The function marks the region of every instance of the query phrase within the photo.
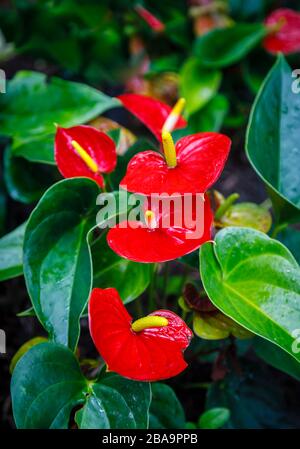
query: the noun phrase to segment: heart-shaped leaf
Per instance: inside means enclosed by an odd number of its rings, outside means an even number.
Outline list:
[[[300,381],[300,363],[292,357],[286,352],[277,346],[264,339],[256,337],[253,344],[255,353],[267,363],[277,369],[282,371]]]
[[[190,58],[185,63],[181,71],[181,80],[180,82],[181,96],[186,99],[186,110],[188,114],[193,114],[204,106],[216,93],[220,85],[222,74],[216,70],[205,69],[197,58]]]
[[[300,353],[293,353],[294,331],[299,328],[300,316],[300,269],[296,261],[286,247],[262,233],[248,228],[225,228],[216,235],[215,244],[208,243],[202,246],[200,253],[200,264],[201,276],[205,290],[211,300],[221,311],[252,332],[271,341],[284,349],[300,361]]]
[[[220,29],[216,29],[202,36],[195,41],[194,53],[202,64],[208,67],[217,68],[224,67],[235,63],[248,54],[262,39],[266,34],[266,29],[264,25],[260,24],[244,24],[240,23],[227,28]]]
[[[93,279],[93,286],[95,287],[104,288],[113,287],[117,289],[124,303],[128,303],[140,296],[148,286],[150,281],[153,268],[153,264],[144,264],[133,262],[118,256],[115,252],[110,249],[106,241],[105,235],[103,234],[92,247],[92,255],[94,272]]]
[[[152,429],[180,429],[184,428],[185,422],[185,415],[181,404],[175,393],[170,386],[162,383],[151,383],[152,396],[152,400],[150,408],[150,423],[149,427]]]
[[[300,159],[299,126],[300,94],[293,92],[292,86],[293,80],[291,70],[284,57],[280,56],[268,75],[258,95],[254,104],[248,126],[246,145],[247,156],[253,167],[269,188],[278,222],[295,221],[300,218],[300,194],[299,173]]]
[[[55,127],[53,123],[57,123],[61,126],[68,127],[87,122],[108,109],[121,105],[118,100],[107,96],[89,86],[78,83],[67,81],[54,77],[48,82],[45,74],[36,72],[20,71],[8,84],[6,94],[0,97],[0,130],[1,135],[13,137],[13,153],[33,161],[54,163],[53,146],[50,153],[46,152],[50,150],[49,141],[52,134],[54,142]]]
[[[78,425],[82,429],[105,429],[109,428],[116,429],[144,429],[148,427],[149,417],[149,409],[151,397],[150,384],[143,382],[135,382],[124,378],[113,373],[109,373],[102,377],[95,383],[91,386],[90,393],[83,408],[76,413],[75,419]]]
[[[37,201],[42,195],[48,187],[58,179],[58,175],[57,171],[54,167],[40,164],[33,164],[22,157],[15,157],[12,152],[12,148],[9,144],[5,150],[4,157],[4,178],[7,190],[13,199],[27,204]]]
[[[21,275],[23,272],[23,243],[26,223],[23,224],[8,234],[4,236],[0,239],[0,281],[8,279]]]
[[[13,411],[17,428],[28,429],[68,428],[72,410],[76,407],[83,407],[77,413],[75,418],[80,428],[146,428],[148,423],[148,414],[150,402],[150,384],[130,381],[113,374],[104,374],[95,382],[89,382],[82,374],[77,359],[70,350],[60,345],[52,343],[41,343],[30,349],[17,364],[13,373],[11,387]]]
[[[24,273],[28,290],[37,316],[49,334],[50,338],[71,348],[75,349],[79,335],[79,319],[84,309],[88,299],[92,282],[92,271],[90,251],[87,240],[88,233],[95,223],[96,209],[96,199],[100,190],[95,182],[87,178],[75,178],[63,180],[51,187],[40,200],[30,217],[26,229],[24,241]]]

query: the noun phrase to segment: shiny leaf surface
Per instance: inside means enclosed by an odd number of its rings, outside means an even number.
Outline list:
[[[292,347],[294,340],[293,331],[299,327],[300,313],[300,268],[296,261],[286,247],[262,233],[248,228],[225,228],[217,234],[214,246],[210,242],[202,246],[200,253],[200,265],[201,277],[207,294],[217,308],[247,329],[256,334],[267,339],[281,347],[300,361],[300,354],[293,352]]]

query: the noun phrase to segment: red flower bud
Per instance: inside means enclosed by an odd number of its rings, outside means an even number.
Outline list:
[[[102,289],[96,288],[92,292],[89,304],[89,323],[91,336],[97,349],[107,365],[108,369],[130,379],[142,381],[157,381],[175,376],[185,369],[187,365],[183,357],[183,352],[189,344],[193,334],[182,319],[172,312],[165,310],[159,310],[152,313],[148,316],[132,323],[132,319],[122,302],[116,289],[112,288]]]
[[[145,8],[140,5],[138,5],[134,8],[137,12],[144,20],[149,26],[152,29],[157,32],[161,32],[164,31],[165,27],[164,23],[162,22]]]
[[[270,33],[264,40],[263,45],[265,49],[271,53],[281,52],[287,54],[300,51],[300,13],[286,8],[274,10],[265,21],[265,25],[270,29]]]

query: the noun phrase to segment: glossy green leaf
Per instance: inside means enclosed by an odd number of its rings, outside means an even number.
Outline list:
[[[268,364],[279,370],[280,370],[300,381],[300,363],[280,348],[266,340],[256,337],[253,343],[253,346],[256,354]],[[298,346],[300,350],[300,343],[295,342]]]
[[[202,64],[208,67],[217,68],[229,66],[239,61],[251,51],[262,40],[266,33],[266,29],[264,25],[260,24],[244,24],[240,23],[227,28],[220,29],[216,29],[198,38],[195,43],[194,53]]]
[[[284,57],[280,56],[264,82],[257,97],[252,110],[248,126],[246,145],[247,156],[253,167],[268,187],[277,218],[279,222],[300,220],[300,190],[299,177],[300,155],[299,130],[300,95],[293,92],[292,87],[293,80],[291,70]]]
[[[18,361],[23,357],[25,353],[33,347],[39,344],[44,343],[48,341],[47,338],[43,337],[34,337],[23,344],[14,355],[10,362],[9,369],[10,373],[12,374]]]
[[[148,286],[151,278],[151,274],[153,269],[153,265],[136,263],[120,257],[114,252],[107,245],[105,232],[92,247],[92,254],[94,274],[93,277],[93,287],[104,288],[113,287],[117,289],[124,303],[126,304],[140,296]]]
[[[220,71],[203,68],[200,61],[194,57],[186,61],[181,71],[180,84],[180,92],[182,97],[186,99],[186,111],[189,115],[194,113],[200,109],[211,100],[211,99],[216,93],[220,85],[222,76]]]
[[[152,396],[152,400],[150,408],[150,423],[149,427],[152,429],[183,429],[185,426],[185,415],[181,404],[172,388],[166,384],[160,383],[151,383]]]
[[[54,343],[42,343],[30,349],[17,364],[12,377],[11,390],[14,416],[17,428],[28,429],[68,428],[72,411],[75,407],[82,406],[76,415],[77,424],[82,428],[147,428],[150,400],[150,387],[148,383],[136,382],[131,381],[114,374],[105,374],[96,381],[91,382],[83,377],[77,360],[73,353],[65,347]]]
[[[208,391],[206,405],[207,409],[218,407],[223,407],[230,410],[230,419],[225,423],[224,428],[235,429],[269,429],[298,428],[300,413],[299,414],[298,397],[288,403],[281,381],[274,377],[274,373],[266,366],[262,366],[256,362],[251,364],[240,358],[241,373],[233,370],[222,380],[212,384]]]
[[[225,314],[252,332],[278,345],[300,361],[300,353],[294,353],[292,348],[294,340],[293,332],[299,328],[300,316],[300,269],[298,264],[286,247],[262,233],[249,228],[228,227],[216,234],[215,244],[209,243],[204,244],[200,250],[200,268],[203,285],[211,301]]]
[[[27,204],[37,201],[51,184],[53,184],[59,177],[58,171],[53,167],[40,164],[33,164],[22,157],[13,157],[11,145],[6,147],[4,155],[4,178],[7,190],[13,199]]]
[[[227,408],[221,407],[217,407],[209,410],[203,413],[199,419],[199,425],[200,429],[218,429],[224,426],[227,421],[229,420],[230,416],[230,412]]]
[[[7,204],[6,197],[6,193],[1,179],[0,181],[0,237],[4,233],[6,216],[6,202]]]
[[[17,428],[26,429],[67,428],[71,411],[77,405],[84,402],[85,398],[85,394],[88,390],[88,383],[81,373],[78,362],[72,352],[63,346],[51,343],[42,343],[30,349],[21,359],[17,364],[14,370],[11,383],[11,390],[13,410],[14,417]]]
[[[221,128],[225,117],[229,109],[229,103],[227,99],[224,95],[220,94],[216,94],[200,111],[190,116],[189,121],[189,128],[191,133],[204,132],[218,132]]]
[[[89,395],[83,408],[76,413],[75,419],[80,429],[143,429],[148,428],[149,414],[149,409],[151,397],[150,387],[149,383],[131,381],[113,373],[109,373],[95,383],[91,384]]]
[[[23,272],[23,244],[26,222],[8,234],[4,236],[0,239],[0,281],[8,279],[21,275]]]
[[[287,227],[279,233],[276,237],[276,238],[284,244],[291,251],[295,258],[298,262],[300,265],[300,230],[295,228],[289,227]]]
[[[50,338],[57,342],[75,349],[79,335],[79,319],[86,305],[92,284],[92,270],[90,250],[87,240],[88,233],[95,224],[96,212],[96,198],[100,191],[96,183],[88,178],[72,178],[61,181],[53,186],[45,193],[29,218],[24,240],[24,273],[28,290],[37,316],[49,334]]]
[[[6,94],[0,97],[0,134],[13,137],[13,153],[33,161],[53,163],[53,149],[50,145],[51,137],[53,142],[55,131],[55,123],[67,127],[87,122],[108,109],[119,106],[119,101],[104,94],[86,85],[72,82],[53,77],[49,82],[45,74],[37,72],[21,71],[8,83]]]

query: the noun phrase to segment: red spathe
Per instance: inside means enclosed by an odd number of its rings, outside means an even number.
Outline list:
[[[222,134],[210,132],[205,132],[187,136],[180,139],[175,145],[177,157],[177,166],[173,168],[168,167],[164,157],[160,154],[151,150],[139,153],[132,158],[127,167],[127,171],[125,176],[121,181],[120,186],[128,191],[145,195],[164,193],[170,195],[177,193],[180,195],[187,193],[203,193],[216,182],[222,171],[230,150],[231,144],[231,140],[226,136]]]
[[[136,94],[124,94],[117,97],[122,103],[124,107],[134,115],[156,136],[157,140],[161,141],[162,128],[166,120],[171,112],[172,108],[166,104],[160,101],[147,96]],[[187,122],[180,116],[175,127],[175,129],[183,128],[187,126]]]
[[[153,263],[164,262],[176,259],[192,252],[199,248],[202,244],[211,239],[211,231],[213,220],[213,215],[210,206],[209,198],[206,195],[201,217],[196,217],[194,209],[190,220],[198,219],[196,221],[203,220],[203,235],[195,237],[195,228],[191,226],[185,227],[179,227],[171,226],[166,228],[160,225],[154,229],[149,229],[146,224],[139,222],[123,222],[110,229],[107,235],[107,240],[108,244],[112,250],[122,257],[136,262],[149,263]],[[128,225],[125,228],[124,224]]]
[[[115,169],[117,161],[117,157],[115,145],[112,139],[102,132],[90,126],[81,125],[68,128],[64,128],[58,127],[55,139],[55,157],[58,168],[60,172],[65,178],[80,177],[88,177],[96,181],[102,188],[105,182],[101,173],[107,173],[111,172]],[[72,144],[73,139],[79,144],[93,160],[97,164],[99,171],[94,173],[77,153]]]
[[[165,317],[168,321],[168,325],[164,327],[147,328],[137,333],[131,329],[132,318],[128,313],[120,298],[116,289],[112,288],[105,289],[93,289],[89,304],[89,323],[91,336],[97,349],[110,370],[130,379],[142,381],[157,381],[175,376],[185,369],[187,365],[183,357],[183,352],[189,344],[193,334],[182,319],[172,312],[167,310],[157,310],[150,315]]]

